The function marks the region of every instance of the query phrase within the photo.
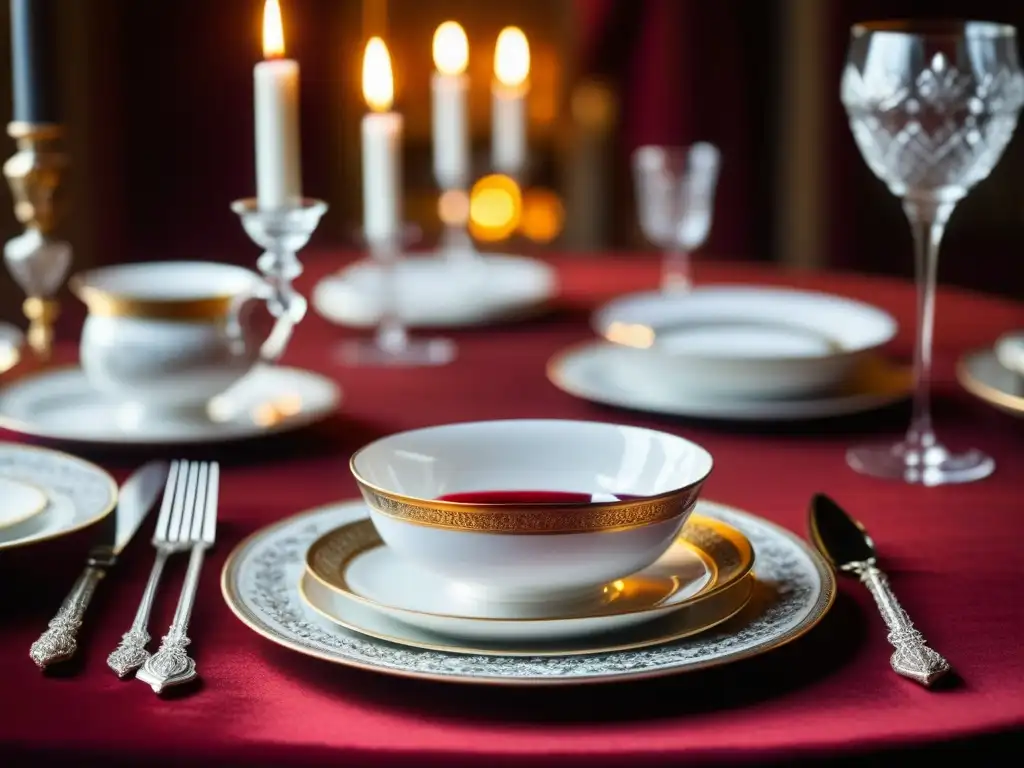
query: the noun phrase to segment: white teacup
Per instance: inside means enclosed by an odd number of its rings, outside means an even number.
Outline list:
[[[147,411],[204,411],[210,400],[241,380],[264,356],[260,342],[247,326],[248,308],[265,297],[268,287],[259,275],[242,267],[208,262],[157,262],[112,266],[81,273],[71,278],[70,288],[89,308],[80,343],[81,368],[97,391]]]

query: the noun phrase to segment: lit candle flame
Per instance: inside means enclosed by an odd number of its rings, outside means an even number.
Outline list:
[[[467,69],[469,55],[468,48],[468,39],[464,30],[456,21],[446,21],[439,26],[435,32],[433,39],[433,60],[436,68],[442,75],[460,75]]]
[[[364,99],[370,108],[376,112],[388,112],[392,107],[394,95],[394,87],[391,60],[386,45],[380,37],[373,37],[367,43],[364,54],[362,73],[362,87]]]
[[[528,42],[524,33],[518,27],[506,27],[499,34],[496,45],[494,67],[496,79],[503,85],[507,87],[519,87],[527,80],[530,69],[530,52]]]
[[[264,5],[263,26],[263,51],[265,59],[276,59],[283,58],[285,54],[285,48],[283,30],[283,25],[279,0],[266,0]]]

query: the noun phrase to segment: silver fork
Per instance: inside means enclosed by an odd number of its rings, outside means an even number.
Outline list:
[[[184,506],[181,517],[176,520],[173,513],[170,526],[173,532],[177,523],[177,529],[191,545],[191,554],[184,582],[172,623],[157,652],[147,659],[136,675],[137,679],[149,684],[157,694],[165,688],[190,682],[197,677],[196,665],[185,649],[191,642],[187,635],[188,625],[195,599],[205,551],[214,544],[219,486],[219,464],[215,462],[190,462]]]
[[[171,520],[180,521],[184,510],[188,475],[188,461],[173,461],[167,478],[161,507],[152,543],[156,551],[154,563],[137,611],[129,631],[124,634],[118,646],[107,658],[107,664],[121,679],[141,667],[151,655],[146,647],[151,639],[147,629],[153,603],[167,558],[173,553],[182,551],[188,547],[190,531],[177,523],[172,531]]]

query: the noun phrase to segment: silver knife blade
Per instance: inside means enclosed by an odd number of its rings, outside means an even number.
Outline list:
[[[108,527],[90,553],[93,558],[105,554],[118,556],[137,531],[163,490],[169,473],[169,463],[162,461],[155,461],[146,464],[131,475],[122,485],[119,491],[114,525]]]

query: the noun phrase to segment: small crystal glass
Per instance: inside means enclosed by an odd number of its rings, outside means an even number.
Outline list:
[[[326,202],[305,198],[295,205],[276,209],[260,209],[256,197],[233,201],[230,208],[239,216],[247,235],[265,251],[257,260],[257,266],[264,275],[269,288],[267,296],[267,309],[273,317],[290,321],[278,323],[262,348],[268,359],[276,360],[284,353],[295,327],[303,318],[307,310],[307,300],[293,288],[293,280],[302,274],[303,268],[296,253],[305,247],[327,209]]]
[[[721,158],[719,150],[710,143],[702,142],[683,147],[641,146],[632,155],[638,212],[641,229],[646,238],[663,251],[661,289],[666,292],[688,291],[692,286],[690,253],[704,244],[710,231]]]
[[[416,367],[446,365],[456,358],[457,349],[453,341],[445,338],[411,338],[400,314],[400,293],[398,265],[407,246],[419,236],[419,229],[410,225],[388,238],[373,238],[367,241],[372,261],[378,265],[376,272],[380,282],[378,292],[380,304],[378,321],[372,339],[354,339],[343,342],[339,350],[340,361],[345,365],[367,367]]]
[[[954,454],[938,441],[933,429],[930,405],[937,260],[942,234],[955,207],[977,183],[987,178],[1013,135],[1024,98],[1024,79],[1019,64],[1015,29],[1006,25],[986,22],[888,21],[853,25],[841,86],[841,99],[847,111],[854,138],[870,170],[901,200],[912,231],[916,256],[917,308],[917,335],[914,358],[915,386],[911,424],[903,440],[893,444],[864,446],[851,449],[846,456],[851,467],[864,474],[931,486],[980,480],[994,471],[994,460],[976,449]]]

